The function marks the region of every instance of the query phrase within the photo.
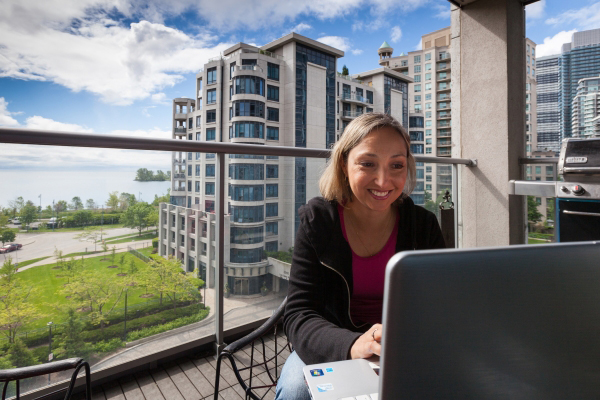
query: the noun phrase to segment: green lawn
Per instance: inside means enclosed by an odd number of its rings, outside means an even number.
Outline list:
[[[64,306],[68,305],[69,300],[61,292],[63,285],[67,282],[66,278],[56,276],[61,274],[60,270],[52,269],[56,264],[53,263],[33,268],[18,273],[18,278],[22,280],[25,285],[34,287],[36,291],[32,296],[32,300],[42,315],[42,317],[27,325],[24,330],[28,330],[40,328],[46,326],[47,322],[62,323],[65,317]],[[85,259],[85,269],[96,269],[110,279],[119,280],[127,278],[116,276],[121,272],[119,268],[106,268],[113,263],[109,261],[101,261],[105,256],[99,256]],[[148,299],[138,297],[146,292],[143,288],[129,288],[128,305],[132,305],[148,301]],[[143,261],[126,252],[126,266],[130,258],[134,259],[139,271],[149,268]],[[116,307],[119,308],[124,307],[124,298],[121,299]],[[115,258],[118,260],[120,255]],[[81,313],[82,316],[87,313]]]
[[[105,241],[106,244],[116,244],[129,242],[136,241],[149,240],[158,237],[156,233],[152,232],[153,233],[147,233],[143,234],[140,236],[137,234],[132,235],[124,237],[124,238],[114,240],[110,239]]]
[[[29,232],[71,232],[82,231],[88,228],[94,228],[106,230],[107,229],[121,228],[125,225],[121,224],[105,224],[101,226],[89,226],[81,227],[61,228],[57,228],[53,230],[50,228],[46,228],[35,230],[30,229]],[[26,229],[19,230],[21,233],[26,232]]]
[[[111,241],[117,239],[129,237],[136,236],[139,234],[137,233],[130,233],[126,234],[112,237],[104,237],[104,240],[108,241],[110,240]],[[153,228],[151,232],[147,230],[143,232],[143,235],[151,233],[153,231],[155,232],[157,231]]]
[[[528,237],[528,244],[543,244],[552,243],[546,240],[540,239],[539,239]]]
[[[51,256],[44,256],[46,257],[42,257],[30,260],[25,261],[18,264],[19,268],[22,268],[29,265],[48,258]]]
[[[64,258],[76,257],[84,255],[88,255],[102,252],[102,250],[97,251],[79,252],[71,253],[63,255]]]

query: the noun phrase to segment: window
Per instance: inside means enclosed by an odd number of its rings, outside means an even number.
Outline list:
[[[278,184],[267,184],[266,187],[266,196],[267,198],[272,197],[278,197]]]
[[[208,212],[214,212],[214,200],[205,200],[205,211]],[[204,250],[203,254],[205,254],[206,251]],[[205,243],[204,245],[206,245]]]
[[[214,177],[215,175],[215,165],[213,164],[206,164],[206,171],[205,176],[208,177]]]
[[[269,79],[279,81],[279,65],[268,63],[267,68],[268,66],[267,77]]]
[[[426,136],[431,136],[432,132],[432,130],[430,129],[426,129],[425,132],[426,132]]]
[[[536,166],[535,169],[535,173],[538,175],[542,174],[541,173],[541,166]]]
[[[366,92],[367,103],[372,104],[373,104],[373,92],[368,90]]]
[[[415,84],[414,87],[414,92],[421,92],[421,84]]]
[[[195,176],[200,176],[200,171],[201,167],[200,165],[196,165],[195,168]],[[201,153],[196,153],[199,154]]]
[[[419,55],[415,56],[414,57],[414,63],[420,63],[421,61],[421,56]]]
[[[424,148],[423,144],[412,144],[411,143],[410,148],[411,153],[416,154],[423,154],[423,150]]]
[[[431,60],[431,53],[427,53],[426,55],[425,53],[425,61],[427,61]]]
[[[279,140],[279,128],[277,127],[267,127],[267,140]]]
[[[233,101],[233,115],[237,117],[240,116],[246,116],[259,117],[264,118],[264,103],[259,101],[251,100],[243,100],[239,101]]]
[[[233,85],[230,85],[229,98],[229,100],[231,100],[233,95]]]
[[[279,87],[268,85],[267,86],[267,99],[273,101],[279,101]]]
[[[431,94],[426,94],[425,97],[426,102],[427,100],[431,100],[432,96]]]
[[[187,191],[190,192],[192,191],[192,181],[187,181],[188,184]],[[188,199],[188,205],[190,202],[188,197]],[[189,208],[189,205],[188,206]]]
[[[425,71],[427,71],[431,70],[432,64],[430,63],[426,63],[425,66]]]
[[[263,241],[263,230],[262,226],[258,227],[231,227],[230,232],[230,242],[238,244],[252,244],[259,243]]]
[[[260,185],[230,185],[230,195],[232,200],[241,201],[260,201],[264,200],[264,194],[263,196],[264,188],[262,184]]]
[[[431,73],[426,73],[425,76],[425,80],[427,81],[431,80]]]
[[[416,170],[416,178],[421,180],[424,179],[424,173],[423,169],[420,169],[420,168]]]
[[[217,77],[217,71],[216,67],[211,68],[207,69],[207,84],[211,84],[216,83]]]
[[[198,132],[196,134],[196,140],[199,141],[201,140],[201,134],[202,133]]]
[[[188,159],[189,160],[191,161],[192,159],[193,154],[194,153],[191,152],[187,153]]]
[[[430,184],[426,184],[425,186],[426,190],[431,191],[432,189],[432,185]]]
[[[415,65],[414,68],[414,73],[420,73],[421,71],[421,65]]]
[[[264,79],[259,77],[253,76],[237,76],[234,83],[235,89],[235,94],[253,94],[263,96],[265,95],[265,86]]]
[[[274,217],[278,216],[278,203],[267,203],[265,207],[266,207],[265,217]]]
[[[266,170],[266,178],[278,178],[278,165],[267,165]]]
[[[431,182],[432,180],[432,176],[430,175],[426,175],[426,182]]]
[[[425,105],[425,109],[431,109],[432,107],[432,103],[426,103]]]
[[[241,122],[234,122],[230,130],[230,138],[257,138],[264,139],[264,124],[259,122],[249,121],[245,121]]]
[[[430,83],[426,83],[425,86],[425,90],[431,90],[432,86],[432,84]]]
[[[210,89],[208,90],[207,91],[207,99],[206,104],[215,104],[216,102],[216,89]]]
[[[269,235],[274,235],[278,234],[278,222],[268,222],[265,224],[266,230],[266,234]]]
[[[432,149],[431,147],[427,147],[426,150],[426,154],[430,154],[432,153]]]
[[[208,159],[214,159],[215,157],[215,153],[207,153],[205,158]]]
[[[272,108],[268,107],[267,110],[267,120],[272,121],[279,121],[279,109],[275,108]]]
[[[200,183],[201,182],[197,181],[195,183],[195,192],[198,193],[200,192]]]
[[[192,167],[190,164],[188,167],[188,172],[187,176],[192,176]]]
[[[206,122],[208,123],[212,123],[216,122],[216,110],[207,110],[206,113]]]
[[[423,126],[423,117],[414,116],[410,116],[412,117],[409,117],[409,128],[422,128]]]
[[[432,122],[431,120],[427,120],[425,123],[426,128],[427,127],[431,127],[432,126]]]
[[[421,108],[422,108],[421,104],[415,104],[414,107],[414,111],[417,112],[421,112]]]
[[[425,144],[431,145],[432,144],[432,140],[431,138],[427,138],[425,142]]]
[[[229,169],[229,178],[239,180],[259,180],[264,179],[264,165],[260,164],[239,164],[230,164]]]
[[[231,213],[235,222],[245,223],[250,222],[260,222],[264,220],[264,206],[235,206],[231,205]]]
[[[216,129],[214,128],[208,128],[210,129],[206,129],[206,141],[214,141],[216,138]]]
[[[233,77],[233,74],[235,70],[236,63],[235,62],[231,62],[229,68],[230,66],[230,81]]]
[[[546,166],[546,175],[553,175],[553,166]]]
[[[432,117],[432,113],[431,111],[427,111],[425,114],[425,118],[430,118]]]
[[[421,82],[421,75],[415,75],[414,78],[414,82]]]
[[[426,171],[427,173],[431,173],[432,171],[432,167],[430,166],[426,166]]]
[[[421,100],[421,95],[415,95],[414,97],[414,101],[416,102],[420,102]]]
[[[200,160],[201,156],[202,153],[198,152],[196,152],[196,160]]]

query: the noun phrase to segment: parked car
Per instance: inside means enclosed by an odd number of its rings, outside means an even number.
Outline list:
[[[20,249],[22,248],[22,244],[14,243],[10,243],[8,244],[17,248],[15,249]]]
[[[19,219],[17,218],[16,217],[13,221],[13,224],[16,225],[20,225],[21,223]]]

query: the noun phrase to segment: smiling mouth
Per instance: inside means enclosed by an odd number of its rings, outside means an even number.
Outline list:
[[[369,192],[375,196],[376,197],[383,198],[388,196],[391,192],[392,191],[382,191],[384,192],[377,191],[370,189],[369,188]]]

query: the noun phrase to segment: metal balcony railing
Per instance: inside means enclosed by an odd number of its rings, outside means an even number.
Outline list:
[[[231,154],[260,155],[327,159],[331,154],[331,150],[277,146],[270,146],[216,142],[192,141],[184,141],[172,139],[141,139],[137,137],[116,137],[111,135],[83,134],[54,131],[43,131],[26,129],[0,128],[0,143],[111,149],[143,150],[169,152],[199,152],[216,154],[215,166],[216,172],[215,186],[214,217],[207,222],[213,226],[214,242],[215,251],[209,257],[214,258],[215,272],[214,299],[214,324],[209,325],[214,331],[206,336],[190,338],[186,343],[170,342],[168,350],[162,350],[152,346],[153,350],[143,354],[140,358],[128,359],[118,364],[94,370],[91,378],[96,379],[109,377],[124,370],[138,367],[162,358],[167,354],[171,355],[184,352],[197,346],[214,342],[219,346],[223,345],[225,336],[224,325],[224,290],[225,276],[224,271],[225,215],[227,211],[227,190],[226,155]],[[415,155],[416,162],[451,164],[452,172],[452,197],[456,205],[454,209],[455,219],[459,212],[458,191],[458,165],[476,166],[476,160]],[[231,328],[231,333],[250,329],[267,320],[264,318]],[[48,390],[55,390],[64,386],[64,382],[47,386]],[[187,187],[176,187],[171,192],[185,192]],[[202,255],[206,255],[206,243],[200,245]],[[202,226],[201,237],[207,237],[207,231]],[[174,162],[185,163],[185,160],[175,159]],[[171,216],[168,216],[168,223],[171,224]],[[450,154],[441,151],[437,154]],[[31,153],[36,150],[27,150]]]
[[[185,134],[186,132],[186,128],[184,127],[176,127],[175,129],[175,133],[178,134]]]
[[[438,56],[438,61],[450,59],[451,57],[450,53],[440,53]]]
[[[362,112],[350,111],[343,111],[343,117],[346,118],[355,118],[363,114]]]
[[[343,79],[353,82],[362,84],[363,82],[363,81],[359,79],[353,78],[351,76],[347,75],[342,75],[341,73],[337,73],[337,77]]]
[[[342,99],[344,100],[360,102],[368,104],[373,104],[372,100],[360,95],[347,93],[343,93],[342,95]]]

